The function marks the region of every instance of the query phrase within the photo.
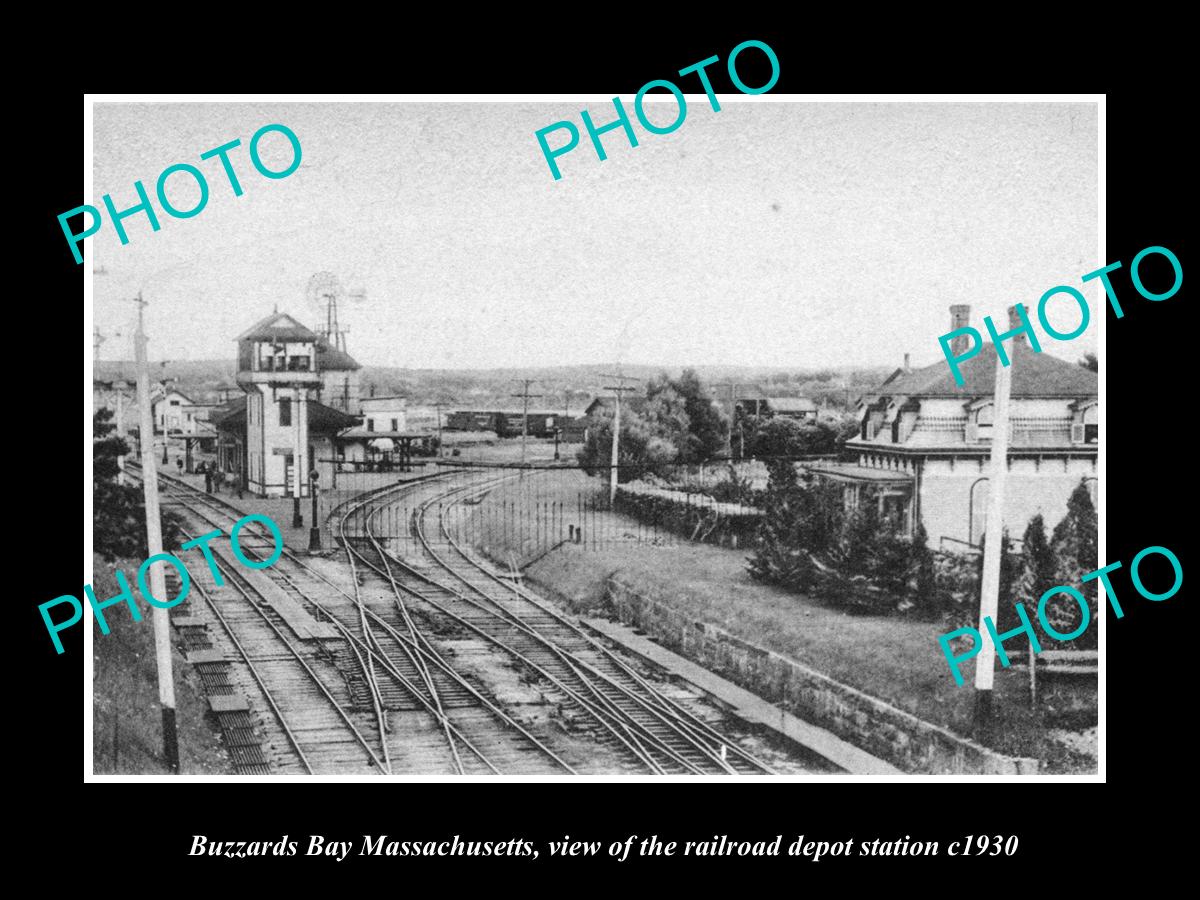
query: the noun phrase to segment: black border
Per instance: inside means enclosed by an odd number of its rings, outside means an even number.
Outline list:
[[[384,833],[400,838],[555,839],[564,835],[606,841],[632,833],[684,840],[725,833],[747,839],[804,833],[827,840],[904,837],[943,840],[982,832],[1020,835],[1021,852],[1003,865],[1014,878],[1040,861],[1067,869],[1101,867],[1107,843],[1117,833],[1127,852],[1169,839],[1171,826],[1143,807],[1169,803],[1177,779],[1188,774],[1187,744],[1177,740],[1189,724],[1187,589],[1159,605],[1138,599],[1116,578],[1127,616],[1108,622],[1108,785],[933,783],[882,785],[606,785],[602,786],[438,785],[266,787],[216,784],[174,795],[147,784],[82,785],[79,738],[81,629],[71,632],[61,659],[48,646],[36,603],[79,588],[73,560],[62,555],[62,528],[78,500],[77,439],[64,437],[57,398],[78,396],[80,381],[57,350],[9,377],[34,385],[11,409],[24,411],[9,433],[33,435],[32,457],[16,461],[10,473],[9,514],[33,533],[18,537],[10,567],[25,656],[19,688],[24,756],[19,771],[31,770],[43,796],[32,812],[34,834],[76,831],[63,817],[87,809],[85,831],[115,850],[127,840],[143,866],[167,865],[175,874],[233,866],[237,873],[283,870],[293,877],[337,877],[345,864],[362,871],[489,877],[497,889],[508,875],[577,874],[584,870],[669,870],[706,880],[730,873],[782,875],[804,861],[773,859],[595,861],[513,860],[350,860],[341,864],[296,856],[280,867],[260,861],[187,858],[192,834],[247,840],[324,834],[332,839]],[[1127,277],[1129,260],[1144,246],[1171,247],[1187,270],[1183,226],[1186,144],[1174,135],[1183,100],[1161,89],[1108,94],[1107,193],[1108,261],[1121,259],[1127,270],[1113,279],[1126,302],[1122,321],[1108,313],[1108,344],[1101,361],[1107,386],[1106,418],[1108,561],[1125,560],[1150,543],[1170,547],[1189,568],[1180,512],[1187,508],[1192,390],[1183,368],[1190,359],[1185,289],[1169,301],[1154,304],[1135,297]],[[345,63],[337,87],[410,91],[592,92],[629,97],[643,83],[754,37],[770,43],[782,62],[777,92],[861,90],[965,91],[953,59],[925,84],[872,82],[847,71],[870,50],[813,60],[821,36],[805,29],[748,29],[738,36],[640,37],[633,31],[517,49],[510,40],[482,51],[455,41],[404,41],[392,75],[360,77]],[[80,92],[48,91],[32,101],[40,138],[21,187],[30,192],[18,224],[33,228],[32,238],[16,237],[37,259],[22,310],[33,312],[31,334],[58,345],[66,336],[61,313],[79,300],[82,272],[65,252],[55,215],[79,204]],[[977,883],[978,868],[939,859],[870,860],[873,872],[928,873],[934,890]],[[865,871],[864,860],[827,859],[801,873]],[[158,91],[235,89],[196,78],[154,85]],[[1067,90],[1095,90],[1107,80],[1073,71]],[[291,89],[328,89],[327,68],[320,79],[305,70]],[[1022,89],[998,79],[976,90]],[[1142,821],[1125,818],[1130,803],[1137,803]],[[22,483],[32,484],[32,499],[21,497]],[[100,90],[139,88],[101,83]],[[1001,862],[984,858],[989,873]],[[17,476],[29,466],[38,477]]]

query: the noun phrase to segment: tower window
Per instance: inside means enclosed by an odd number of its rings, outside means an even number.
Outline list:
[[[292,423],[292,399],[284,397],[279,399],[279,424],[282,426],[290,426]]]

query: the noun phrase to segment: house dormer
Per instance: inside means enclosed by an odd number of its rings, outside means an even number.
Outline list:
[[[993,436],[995,409],[994,402],[991,397],[983,397],[966,404],[967,418],[965,440],[967,444],[990,443]]]
[[[921,408],[919,400],[915,398],[899,398],[894,403],[888,414],[891,418],[892,438],[892,443],[901,444],[907,442],[916,425]]]
[[[1098,444],[1098,398],[1088,398],[1072,402],[1070,406],[1072,415],[1071,420],[1070,439],[1072,444]]]
[[[864,403],[860,421],[860,436],[863,440],[872,441],[876,438],[885,421],[890,398],[886,397],[881,397],[871,402]]]

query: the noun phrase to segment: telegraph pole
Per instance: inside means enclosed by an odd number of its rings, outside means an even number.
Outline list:
[[[615,410],[612,433],[610,480],[610,505],[615,502],[618,482],[619,446],[621,402],[622,394],[636,389],[636,387],[619,384],[615,386],[605,386],[604,390],[612,390],[615,394]],[[631,376],[625,376],[621,374],[603,376],[616,379],[620,382],[626,380],[636,380]]]
[[[986,517],[984,554],[980,601],[981,650],[976,659],[975,690],[975,725],[982,729],[991,720],[994,674],[995,648],[983,624],[985,616],[997,621],[999,585],[1003,551],[1003,515],[1008,463],[1011,381],[1015,353],[1010,356],[1010,366],[1003,366],[997,353],[995,374],[993,431],[989,467],[989,490]]]
[[[529,388],[535,379],[522,379],[523,385],[523,392],[519,394],[514,394],[510,396],[523,398],[522,438],[521,453],[521,461],[524,465],[526,458],[526,446],[528,419],[528,402],[531,397],[537,399],[541,398],[545,395],[530,395]]]
[[[163,553],[157,474],[153,443],[153,419],[150,401],[150,380],[147,356],[147,339],[144,329],[144,308],[147,304],[138,293],[138,324],[135,339],[135,355],[137,366],[137,385],[140,411],[141,448],[148,559]],[[164,755],[171,774],[179,773],[179,759],[170,636],[169,610],[155,606],[152,610],[152,617],[160,701],[162,708],[162,722]],[[158,565],[149,568],[151,591],[154,597],[164,601],[167,595],[163,567]]]

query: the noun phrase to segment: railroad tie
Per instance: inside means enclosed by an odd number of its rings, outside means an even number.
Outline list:
[[[248,699],[235,689],[231,664],[220,650],[211,645],[203,621],[181,617],[174,623],[181,634],[184,643],[208,644],[185,650],[185,658],[198,675],[212,715],[220,729],[222,742],[232,762],[234,774],[245,775],[265,775],[271,773],[271,767],[263,751],[261,740],[255,728]]]

